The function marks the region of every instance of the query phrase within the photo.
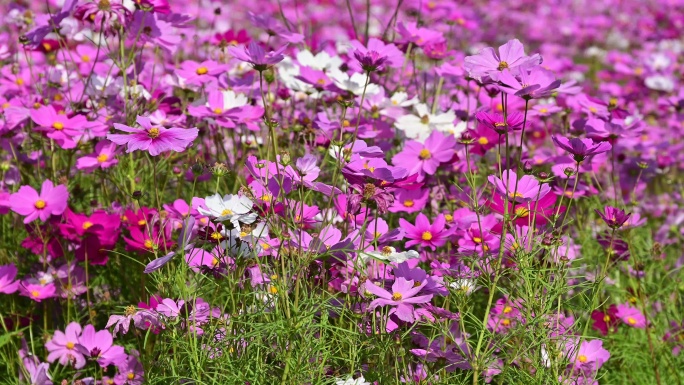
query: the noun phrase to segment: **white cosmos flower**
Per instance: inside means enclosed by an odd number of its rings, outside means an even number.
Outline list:
[[[461,278],[463,279],[458,279],[450,283],[449,286],[454,289],[466,295],[471,295],[477,288],[475,279],[471,279]]]
[[[413,250],[409,250],[404,252],[399,252],[393,247],[388,246],[384,246],[383,248],[377,251],[369,252],[360,254],[363,262],[366,263],[369,258],[374,258],[379,260],[392,262],[397,263],[401,263],[411,259],[415,259],[419,258],[419,253]]]
[[[445,113],[435,114],[431,114],[426,104],[421,103],[414,105],[414,110],[415,114],[405,115],[398,118],[395,124],[397,128],[403,131],[408,138],[417,140],[422,142],[428,137],[433,130],[437,130],[450,133],[454,135],[460,135],[465,129],[464,125],[454,126],[454,120],[456,119],[455,112],[451,110]]]
[[[313,69],[321,71],[330,71],[339,68],[343,62],[338,56],[330,56],[326,51],[321,51],[314,56],[311,51],[306,50],[302,50],[295,55],[300,65],[312,68]]]
[[[231,90],[221,91],[223,98],[223,107],[224,111],[230,110],[230,109],[247,105],[248,101],[247,97],[243,94],[237,94]]]
[[[350,376],[347,380],[343,379],[337,378],[335,384],[338,385],[369,385],[372,383],[365,381],[365,377],[361,376],[355,379],[351,377]]]
[[[338,70],[333,70],[328,73],[330,77],[338,88],[352,93],[357,96],[362,96],[367,75],[362,73],[355,73],[350,76],[346,73]],[[377,84],[369,83],[366,88],[366,95],[373,95],[379,92],[380,88]]]
[[[669,77],[662,75],[654,75],[646,78],[645,80],[645,84],[648,88],[659,91],[671,92],[674,88],[674,84],[673,80]]]
[[[198,211],[202,214],[216,219],[219,221],[230,221],[239,230],[239,221],[248,224],[255,222],[257,215],[251,212],[254,203],[245,196],[228,194],[222,197],[218,193],[205,198],[205,204],[208,210],[198,206]]]

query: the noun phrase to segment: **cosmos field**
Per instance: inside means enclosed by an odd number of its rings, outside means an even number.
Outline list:
[[[196,0],[7,0],[0,5],[0,385],[279,384],[385,385],[398,384],[681,385],[684,380],[684,229],[684,0],[463,0],[254,0],[249,2]]]

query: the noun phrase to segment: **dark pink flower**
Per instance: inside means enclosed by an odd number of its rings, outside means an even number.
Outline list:
[[[609,142],[602,142],[596,143],[590,139],[572,138],[568,138],[561,136],[552,136],[552,139],[556,146],[567,151],[573,155],[575,162],[582,162],[586,157],[599,154],[611,150],[612,146]]]
[[[613,229],[617,229],[623,226],[629,219],[631,215],[627,213],[623,210],[610,206],[605,206],[603,212],[597,209],[595,211],[603,220],[609,227]]]

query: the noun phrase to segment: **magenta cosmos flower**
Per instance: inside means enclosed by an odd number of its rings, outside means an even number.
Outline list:
[[[19,281],[15,280],[17,273],[17,267],[13,264],[6,265],[0,265],[0,293],[7,294],[11,294],[17,291],[19,285]]]
[[[40,194],[30,186],[23,186],[15,193],[10,196],[9,201],[11,210],[21,215],[25,216],[24,221],[25,225],[39,218],[43,221],[49,219],[51,215],[61,215],[67,207],[67,202],[69,195],[66,187],[63,185],[54,186],[52,181],[46,179],[42,185]]]
[[[392,162],[397,166],[405,168],[409,170],[409,174],[418,174],[418,182],[422,181],[426,175],[434,175],[441,164],[450,161],[456,152],[455,148],[457,143],[456,138],[452,135],[446,136],[438,131],[433,131],[423,144],[417,141],[411,141],[407,142],[403,150],[393,157]]]
[[[448,229],[445,228],[446,220],[441,213],[432,225],[423,213],[417,215],[415,226],[402,218],[399,221],[401,227],[406,230],[406,237],[410,239],[405,245],[406,249],[414,245],[420,245],[424,247],[429,247],[433,250],[445,244],[448,238],[456,228]]]
[[[504,85],[500,87],[502,91],[529,100],[549,97],[560,85],[561,81],[555,78],[552,72],[541,67],[537,66],[529,70],[523,68],[519,72],[519,79],[514,76],[509,69],[504,70],[500,75],[499,79]]]
[[[540,184],[538,180],[534,177],[529,175],[524,175],[518,180],[516,173],[511,170],[506,170],[503,174],[503,180],[493,175],[488,176],[489,182],[495,186],[497,193],[503,196],[508,196],[509,199],[518,202],[527,202],[541,199],[549,193],[551,189],[547,184]]]
[[[470,77],[480,80],[484,77],[489,76],[493,81],[498,81],[501,71],[507,69],[515,75],[517,75],[521,66],[529,67],[541,64],[543,58],[538,54],[526,57],[522,43],[518,40],[514,39],[499,47],[498,53],[491,47],[483,48],[478,54],[471,56],[467,56],[464,60],[464,67],[468,72]]]
[[[93,325],[87,325],[83,330],[78,342],[77,348],[81,354],[92,359],[96,360],[101,367],[105,367],[111,364],[118,365],[123,364],[127,357],[123,347],[113,344],[113,338],[110,332],[106,330],[96,331]]]
[[[79,369],[85,366],[86,362],[85,357],[76,348],[79,342],[79,338],[82,332],[82,328],[79,323],[73,322],[66,326],[65,332],[56,330],[53,337],[44,345],[49,353],[47,360],[52,363],[57,359],[61,365],[73,365],[74,368]]]
[[[594,141],[590,139],[572,138],[572,139],[560,136],[552,136],[552,139],[556,146],[572,154],[576,162],[582,162],[586,157],[599,154],[611,150],[612,146],[609,142],[604,142],[594,143]]]
[[[387,305],[396,307],[394,313],[400,319],[407,322],[412,322],[415,320],[414,313],[414,304],[426,303],[430,301],[433,295],[431,294],[416,296],[427,284],[428,281],[416,282],[400,277],[394,281],[391,289],[391,293],[369,281],[365,283],[365,290],[379,297],[371,302],[369,306],[371,310],[379,306],[385,306]]]
[[[284,59],[283,53],[287,47],[287,44],[277,50],[266,53],[264,49],[257,43],[253,41],[248,46],[240,47],[229,47],[228,50],[234,57],[242,61],[252,64],[253,68],[258,71],[264,71],[270,66],[277,64]]]
[[[135,128],[120,124],[115,123],[113,127],[130,134],[108,134],[107,139],[119,145],[127,144],[127,152],[138,150],[148,151],[151,156],[159,155],[160,153],[172,150],[178,152],[183,152],[193,141],[198,135],[198,128],[166,128],[162,126],[153,125],[148,117],[138,116],[136,121],[142,128]]]
[[[615,229],[622,227],[624,223],[628,221],[631,215],[627,213],[623,210],[610,206],[605,206],[603,213],[596,208],[595,211],[603,220],[610,228]]]

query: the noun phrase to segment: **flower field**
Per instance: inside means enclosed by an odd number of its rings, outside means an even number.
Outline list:
[[[684,90],[684,0],[463,0],[256,0],[248,3],[211,0],[7,0],[0,9],[0,385],[285,384],[377,385],[394,384],[682,385],[684,381]]]

